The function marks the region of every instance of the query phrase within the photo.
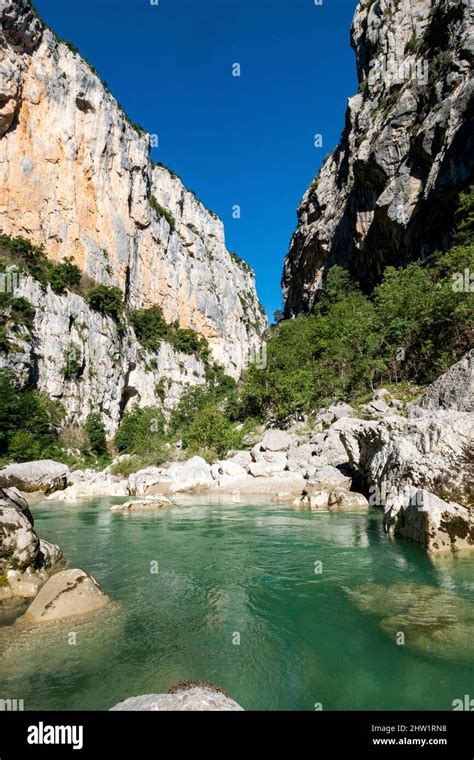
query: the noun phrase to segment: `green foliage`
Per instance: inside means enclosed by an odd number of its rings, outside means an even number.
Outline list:
[[[473,346],[474,308],[470,280],[474,267],[474,200],[471,192],[461,195],[457,228],[453,236],[454,244],[448,252],[435,254],[429,261],[419,261],[402,268],[387,267],[381,283],[370,298],[363,294],[344,269],[336,266],[329,270],[324,290],[312,315],[281,322],[271,329],[271,337],[267,345],[267,367],[263,370],[251,365],[244,378],[240,389],[239,418],[271,418],[281,423],[310,412],[338,398],[354,402],[379,384],[406,383],[426,384],[431,382]]]
[[[143,308],[129,313],[129,317],[139,341],[144,347],[151,351],[157,351],[162,341],[170,343],[177,350],[189,354],[194,354],[207,362],[210,355],[210,351],[207,341],[192,329],[180,328],[177,322],[169,324],[165,322],[161,308],[155,306],[147,309]]]
[[[0,263],[3,268],[14,265],[20,272],[22,271],[34,278],[45,288],[48,283],[56,293],[63,293],[66,289],[75,292],[80,292],[81,278],[81,272],[70,257],[58,263],[49,261],[43,249],[34,245],[29,241],[21,237],[14,238],[1,234],[0,239]]]
[[[182,328],[175,322],[170,327],[168,334],[168,340],[176,350],[189,354],[194,354],[207,362],[210,355],[210,350],[206,339],[193,330],[188,328]]]
[[[101,416],[96,413],[90,413],[86,420],[84,428],[89,438],[92,451],[99,456],[107,453],[107,448],[105,428]]]
[[[169,225],[171,230],[175,230],[176,226],[176,221],[171,211],[160,205],[153,195],[149,199],[149,204],[152,209],[160,216],[165,218]]]
[[[81,357],[81,350],[79,346],[73,342],[70,342],[64,354],[64,358],[65,362],[62,371],[64,379],[69,381],[72,380],[77,380],[82,374],[82,369],[83,369]]]
[[[405,46],[405,53],[416,53],[420,48],[422,44],[421,40],[417,39],[416,35],[414,33],[411,38],[407,42]]]
[[[48,279],[52,288],[56,293],[61,294],[68,290],[75,292],[80,291],[81,279],[81,271],[73,262],[70,257],[59,263],[49,263],[48,267],[49,273]]]
[[[15,387],[12,377],[3,370],[0,374],[0,458],[4,460],[27,461],[43,458],[54,458],[59,452],[57,429],[61,423],[63,413],[63,409],[57,402],[53,402],[37,391],[31,389],[19,390]]]
[[[87,295],[87,299],[92,309],[96,310],[102,314],[112,317],[115,321],[120,322],[124,309],[123,295],[121,290],[117,286],[95,285],[89,291]]]
[[[129,317],[136,334],[138,340],[143,346],[152,351],[156,351],[159,347],[160,343],[167,337],[168,331],[168,324],[165,322],[161,308],[158,305],[147,309],[143,308],[135,311],[130,311]]]
[[[206,451],[210,459],[222,458],[229,450],[241,448],[242,442],[242,433],[236,429],[235,425],[231,424],[225,414],[215,407],[205,407],[195,413],[190,424],[183,433],[182,439],[184,448],[188,450],[190,454]]]
[[[17,298],[8,292],[0,293],[0,350],[6,353],[10,353],[15,347],[8,335],[20,332],[19,328],[32,329],[35,314],[35,310],[27,300],[23,298]]]
[[[162,411],[157,407],[140,408],[136,406],[131,410],[125,413],[123,417],[118,431],[115,436],[114,443],[119,452],[140,455],[147,454],[159,456],[162,451],[165,440],[165,421]]]

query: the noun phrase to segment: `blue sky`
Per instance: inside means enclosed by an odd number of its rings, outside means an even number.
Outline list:
[[[63,38],[74,42],[82,54],[92,62],[133,121],[140,123],[146,130],[159,135],[159,148],[152,151],[152,158],[171,167],[208,207],[224,220],[228,248],[247,260],[256,271],[258,294],[270,317],[281,304],[280,282],[283,259],[296,224],[296,208],[326,154],[335,147],[342,131],[347,98],[357,90],[355,60],[349,41],[349,29],[357,0],[323,0],[321,7],[312,0],[159,0],[159,5],[151,5],[150,0],[85,0],[75,3],[58,0],[34,0],[40,16]],[[234,62],[241,64],[241,78],[231,76]],[[314,134],[322,134],[323,148],[314,148]],[[232,206],[241,205],[241,219],[233,219]]]

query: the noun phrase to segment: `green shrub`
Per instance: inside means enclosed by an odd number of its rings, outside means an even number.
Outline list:
[[[87,298],[91,308],[99,312],[103,315],[112,317],[115,321],[120,322],[124,309],[124,304],[122,291],[117,286],[96,285],[89,290]]]
[[[176,228],[176,221],[171,211],[160,205],[153,195],[149,199],[149,203],[152,209],[160,216],[165,218],[169,225],[172,231]]]
[[[0,351],[8,353],[14,349],[14,345],[9,337],[9,333],[14,333],[21,327],[32,330],[35,314],[35,310],[29,302],[23,298],[18,298],[7,292],[5,293],[0,293]]]
[[[187,328],[180,328],[178,323],[173,323],[168,335],[168,339],[175,349],[187,354],[194,354],[203,358],[209,358],[210,352],[206,339],[202,337],[195,331]]]
[[[105,428],[101,416],[96,413],[90,413],[87,418],[85,424],[84,429],[90,441],[91,450],[99,456],[107,453],[107,446]]]
[[[73,262],[71,258],[58,263],[49,263],[49,270],[48,277],[51,287],[56,293],[61,294],[68,290],[75,292],[79,292],[81,281],[81,271]]]
[[[164,319],[162,311],[158,305],[150,308],[143,308],[129,313],[129,317],[136,334],[138,340],[144,347],[152,351],[158,350],[160,343],[167,338],[169,326]]]
[[[7,460],[25,461],[41,458],[54,458],[58,455],[59,449],[57,431],[61,423],[64,411],[58,402],[53,402],[38,391],[30,389],[20,390],[15,387],[12,376],[3,370],[0,374],[0,459]]]
[[[144,308],[129,312],[129,317],[139,341],[144,347],[151,351],[157,351],[162,341],[170,343],[177,350],[189,354],[194,354],[207,363],[210,356],[210,350],[206,339],[193,330],[186,328],[180,328],[177,322],[169,324],[165,322],[162,311],[158,305],[150,308]]]
[[[83,369],[83,365],[81,355],[81,350],[79,346],[73,342],[70,342],[68,347],[64,353],[64,358],[65,362],[63,366],[62,372],[64,379],[68,381],[72,380],[76,380],[82,375]]]
[[[419,50],[422,44],[421,40],[418,39],[414,33],[411,38],[408,41],[405,46],[405,53],[411,53],[409,52],[415,53]]]
[[[162,411],[157,407],[140,408],[136,405],[132,410],[125,413],[114,439],[114,443],[119,452],[142,456],[144,455],[159,459],[163,451],[163,447],[166,442],[164,417]]]
[[[184,448],[192,454],[204,451],[210,452],[212,458],[223,458],[229,450],[241,448],[242,442],[242,435],[221,411],[213,407],[205,407],[194,414],[192,421],[183,433],[182,439]]]

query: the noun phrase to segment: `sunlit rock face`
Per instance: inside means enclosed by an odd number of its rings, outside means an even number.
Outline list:
[[[161,305],[166,320],[197,331],[209,341],[214,358],[237,378],[248,358],[251,347],[258,344],[266,321],[256,295],[253,271],[230,255],[225,246],[223,223],[208,210],[184,186],[180,179],[163,167],[153,166],[149,158],[150,137],[129,122],[114,97],[82,58],[63,43],[37,19],[26,0],[6,0],[1,4],[0,127],[0,227],[5,234],[24,237],[44,247],[48,256],[57,261],[71,256],[79,267],[98,282],[121,287],[129,308]],[[173,215],[161,214],[160,206]]]
[[[473,80],[471,73],[474,37],[470,16],[472,3],[466,0],[365,0],[356,7],[351,33],[351,41],[356,54],[359,85],[359,93],[349,98],[344,131],[339,145],[324,163],[318,175],[304,196],[298,210],[298,222],[284,266],[283,283],[286,316],[311,310],[323,286],[327,269],[336,263],[349,269],[368,291],[378,282],[386,265],[402,266],[413,259],[446,247],[452,227],[457,196],[472,180],[473,146],[472,109]]]

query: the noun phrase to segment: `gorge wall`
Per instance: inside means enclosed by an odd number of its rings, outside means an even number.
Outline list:
[[[311,310],[323,286],[326,270],[336,263],[349,269],[366,291],[371,291],[387,265],[404,266],[411,260],[426,256],[448,245],[458,194],[473,181],[473,81],[471,70],[474,50],[473,17],[474,9],[471,0],[365,0],[357,5],[351,31],[351,40],[356,56],[360,92],[349,98],[344,131],[339,145],[327,159],[303,198],[298,211],[298,223],[285,262],[282,282],[286,317]]]
[[[150,136],[131,122],[91,66],[40,21],[27,0],[5,0],[1,3],[0,64],[0,231],[12,237],[21,236],[43,247],[49,258],[58,262],[68,257],[96,282],[121,288],[128,309],[161,306],[165,320],[193,330],[208,340],[213,357],[230,375],[238,377],[253,347],[258,345],[267,321],[256,295],[254,274],[250,267],[226,250],[223,223],[200,203],[173,172],[150,161]],[[3,358],[1,364],[16,367],[21,378],[28,363],[36,375],[38,387],[61,399],[69,410],[89,406],[100,408],[110,431],[115,428],[131,372],[135,374],[134,396],[142,403],[160,402],[152,388],[164,374],[170,380],[164,404],[175,404],[179,386],[203,381],[203,365],[193,357],[180,356],[164,343],[156,359],[157,374],[144,381],[145,365],[131,330],[119,340],[111,320],[92,313],[78,295],[57,296],[49,290],[43,295],[29,279],[15,295],[29,297],[37,311],[33,336],[14,357]],[[81,383],[69,387],[58,375],[64,348],[70,339],[82,346],[85,370]],[[79,311],[81,318],[83,337],[70,333],[77,329]]]

